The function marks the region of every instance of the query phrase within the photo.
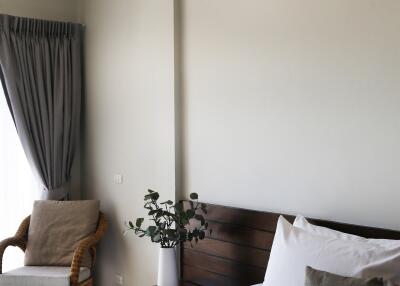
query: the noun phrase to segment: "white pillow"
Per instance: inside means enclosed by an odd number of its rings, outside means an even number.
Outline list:
[[[383,247],[387,247],[392,248],[396,247],[400,248],[400,240],[376,239],[369,239],[355,235],[345,233],[324,227],[319,226],[309,223],[305,217],[300,215],[297,215],[295,220],[293,226],[300,228],[316,235],[327,237],[343,239],[352,240],[356,240],[379,245]]]
[[[357,240],[345,240],[337,238],[318,235],[314,234],[293,226],[285,219],[281,216],[278,221],[277,227],[263,286],[303,286],[305,281],[305,272],[306,266],[348,277],[382,277],[386,280],[400,281],[400,249],[396,247],[394,248],[384,248],[379,245],[367,243]]]

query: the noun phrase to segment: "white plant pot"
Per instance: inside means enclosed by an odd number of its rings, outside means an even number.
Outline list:
[[[175,248],[159,248],[159,254],[158,273],[157,286],[178,286],[178,274],[176,254]]]

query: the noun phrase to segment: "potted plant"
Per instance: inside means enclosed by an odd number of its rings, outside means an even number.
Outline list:
[[[149,226],[143,227],[144,218],[137,218],[135,222],[129,221],[127,227],[127,231],[132,231],[140,237],[149,237],[152,242],[160,244],[158,271],[158,278],[157,280],[158,286],[178,286],[178,276],[175,247],[184,241],[197,242],[205,238],[205,233],[208,227],[208,223],[201,213],[207,214],[206,205],[198,202],[198,195],[191,192],[188,206],[184,208],[183,203],[179,202],[175,203],[170,200],[159,202],[160,194],[154,191],[148,189],[148,193],[144,197],[144,208],[148,211],[149,219],[153,224]]]

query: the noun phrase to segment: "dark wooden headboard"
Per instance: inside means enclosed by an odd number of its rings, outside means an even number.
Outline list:
[[[209,222],[212,231],[212,235],[207,234],[205,239],[192,247],[188,242],[181,246],[181,277],[185,285],[214,286],[249,286],[263,281],[276,227],[277,220],[280,214],[235,208],[223,206],[208,204],[208,214],[204,216]],[[400,232],[396,231],[313,219],[308,220],[314,224],[327,227],[344,232],[369,238],[400,239]],[[295,220],[293,216],[283,214],[291,222]]]

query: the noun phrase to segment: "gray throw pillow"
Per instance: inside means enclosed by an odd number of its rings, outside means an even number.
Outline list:
[[[25,265],[30,266],[71,266],[74,251],[81,240],[94,233],[97,227],[99,211],[99,201],[95,200],[87,200],[85,201],[35,201],[32,212],[28,234],[28,241],[25,256]],[[87,253],[82,266],[90,266],[90,258]]]
[[[383,280],[379,278],[368,279],[364,279],[347,277],[343,277],[338,275],[323,271],[317,270],[307,266],[306,271],[306,277],[305,286],[339,286],[337,285],[344,286],[387,286],[387,284],[383,282]]]

